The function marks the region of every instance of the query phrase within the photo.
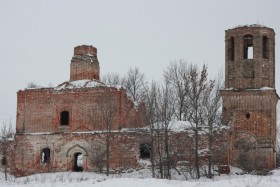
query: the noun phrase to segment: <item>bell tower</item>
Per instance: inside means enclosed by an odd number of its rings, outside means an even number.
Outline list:
[[[71,61],[70,68],[70,81],[80,80],[85,79],[90,79],[90,80],[94,79],[99,80],[99,70],[100,72],[99,63],[97,57],[97,50],[95,47],[86,45],[81,45],[83,46],[78,46],[74,48],[74,54]]]
[[[220,91],[223,102],[223,123],[230,126],[230,142],[229,157],[230,164],[244,169],[249,171],[251,170],[274,169],[276,166],[276,154],[275,150],[276,142],[276,107],[278,100],[278,96],[275,89],[275,34],[273,29],[264,26],[256,25],[242,26],[231,29],[225,30],[225,89]]]
[[[225,38],[226,48],[226,79],[225,83],[226,88],[247,89],[259,89],[265,87],[275,88],[275,44],[275,34],[273,29],[261,26],[255,25],[250,26],[239,27],[227,30]]]

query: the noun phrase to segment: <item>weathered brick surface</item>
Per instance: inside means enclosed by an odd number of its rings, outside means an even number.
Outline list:
[[[78,46],[74,48],[74,55],[72,58],[70,66],[70,81],[86,79],[90,79],[90,80],[94,79],[98,80],[100,79],[99,72],[100,71],[99,64],[97,57],[97,50],[95,47],[91,46],[81,45],[83,46]]]
[[[273,29],[265,27],[259,26],[245,26],[226,30],[225,40],[226,48],[225,77],[225,88],[237,88],[242,89],[268,87],[275,88],[275,46],[275,34]],[[253,36],[253,59],[244,59],[244,36],[249,35]],[[268,55],[267,59],[263,57],[263,38],[265,35],[268,39],[267,41],[268,45],[267,49],[268,51]],[[235,39],[234,40],[234,59],[231,59],[231,54],[230,50],[231,46],[231,38]]]
[[[209,129],[205,128],[198,130],[198,141],[199,155],[200,159],[199,161],[202,166],[208,164],[209,157],[211,157],[213,165],[226,165],[229,163],[228,158],[228,139],[229,135],[228,132],[228,128],[220,127],[222,128],[216,128],[213,130],[212,149],[213,150],[209,150],[209,138],[207,133]],[[189,167],[195,167],[195,141],[194,132],[191,130],[181,132],[175,132],[171,134],[169,138],[170,144],[171,156],[173,161],[176,161],[180,167],[180,163],[184,163],[182,164]]]
[[[274,55],[275,35],[273,29],[261,26],[254,25],[252,26],[247,26],[226,30],[226,60],[225,85],[226,89],[221,91],[223,103],[223,123],[230,125],[230,149],[229,156],[230,164],[241,167],[248,170],[259,169],[274,169],[276,166],[276,155],[275,151],[276,143],[276,105],[279,99],[275,89],[275,53]],[[245,38],[251,34],[253,51],[253,59],[247,59],[244,57],[245,43]],[[266,43],[263,39],[267,38]],[[264,55],[264,51],[268,52]]]
[[[21,176],[45,172],[68,171],[74,171],[74,153],[83,153],[83,171],[99,171],[96,155],[98,151],[104,151],[106,146],[105,139],[106,134],[98,132],[88,132],[86,133],[64,133],[42,134],[33,134],[17,135],[15,141],[16,143],[12,152],[14,155],[13,161],[14,165],[11,172],[17,176]],[[136,133],[120,132],[115,132],[111,134],[110,168],[115,169],[120,168],[127,169],[131,167],[135,168],[139,167],[137,160],[139,157],[136,143],[139,137]],[[41,154],[43,148],[50,148],[50,161],[47,163],[41,163]],[[104,156],[102,156],[102,162],[106,163]]]
[[[78,46],[74,48],[74,56],[77,55],[88,55],[92,56],[97,57],[97,48],[96,48],[92,46],[84,45],[80,45],[82,46]]]
[[[29,175],[36,173],[70,171],[74,171],[74,157],[75,153],[83,153],[83,171],[99,171],[100,164],[105,170],[106,164],[106,156],[104,153],[98,160],[98,153],[102,152],[105,153],[106,147],[106,136],[105,132],[97,131],[84,131],[86,132],[58,133],[34,133],[16,134],[15,141],[10,142],[8,159],[9,163],[9,172],[13,174],[17,177]],[[139,130],[135,129],[131,131],[124,130],[118,131],[113,131],[110,136],[111,143],[110,146],[110,169],[114,172],[131,168],[142,168],[141,164],[138,162],[140,158],[140,144],[150,141],[149,132],[145,130]],[[194,136],[191,130],[179,132],[172,132],[169,137],[170,154],[172,162],[177,167],[194,167]],[[228,128],[224,128],[214,130],[213,148],[211,157],[214,165],[223,164],[228,164],[228,147],[224,140],[228,138]],[[201,129],[199,132],[199,152],[201,165],[206,165],[209,157],[207,129]],[[50,160],[47,164],[41,162],[42,151],[45,147],[50,149]],[[155,142],[155,154],[158,156]]]
[[[36,132],[63,132],[82,131],[105,130],[106,126],[103,121],[103,114],[98,107],[104,102],[112,103],[117,106],[114,115],[114,119],[112,122],[112,129],[117,130],[121,128],[129,128],[143,126],[142,122],[135,123],[135,118],[140,118],[138,117],[140,109],[137,111],[132,103],[127,96],[125,90],[108,87],[103,87],[99,88],[85,88],[68,90],[42,89],[29,89],[18,92],[17,113],[17,124],[16,129],[18,133],[23,132],[27,133]],[[69,111],[69,126],[64,126],[60,125],[60,115],[62,111]]]

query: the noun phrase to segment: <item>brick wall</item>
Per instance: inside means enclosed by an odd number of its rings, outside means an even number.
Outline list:
[[[70,81],[86,79],[90,79],[90,80],[94,79],[98,80],[100,79],[99,72],[100,72],[99,63],[97,57],[97,50],[95,47],[91,46],[81,45],[83,46],[78,46],[74,48],[74,55],[72,58],[70,66]]]
[[[276,106],[278,99],[278,97],[275,90],[245,90],[241,91],[224,90],[220,91],[223,99],[223,123],[230,125],[231,129],[230,137],[231,141],[230,155],[231,155],[230,162],[233,165],[241,167],[237,159],[243,159],[250,158],[248,161],[248,168],[251,169],[262,169],[260,168],[273,169],[276,167],[275,162],[276,154],[275,150],[276,144]],[[247,145],[241,145],[246,143],[247,139],[254,139],[254,143],[249,145],[251,149],[245,150]],[[244,134],[249,135],[246,139],[241,139]],[[258,164],[262,161],[262,165]]]
[[[39,132],[63,132],[82,131],[105,130],[106,128],[102,107],[106,107],[110,108],[115,107],[115,109],[110,117],[112,118],[112,129],[115,130],[122,128],[141,127],[143,124],[140,118],[139,110],[135,109],[133,104],[127,96],[125,90],[108,87],[103,87],[99,88],[90,88],[66,90],[44,89],[29,89],[18,92],[17,113],[17,122],[16,129],[17,133],[26,132],[24,133]],[[61,112],[68,111],[69,113],[69,125],[61,125]],[[107,102],[107,106],[103,105]],[[135,121],[137,118],[137,124]]]
[[[17,135],[15,141],[17,142],[13,151],[14,157],[13,161],[14,163],[11,173],[18,177],[32,174],[45,172],[72,171],[74,170],[74,157],[75,153],[82,153],[83,157],[83,164],[82,166],[84,171],[99,171],[98,164],[103,162],[103,170],[106,166],[106,158],[104,154],[99,156],[102,158],[98,160],[98,154],[102,151],[104,152],[106,148],[105,138],[106,134],[97,132],[95,133],[72,133],[50,134]],[[132,167],[135,168],[139,167],[137,160],[139,156],[138,145],[136,139],[140,139],[136,133],[119,132],[111,134],[110,159],[110,167],[112,170],[120,168],[127,169]],[[46,163],[42,163],[42,151],[45,147],[50,149],[50,160]]]
[[[74,171],[74,157],[75,153],[81,153],[83,156],[83,171],[92,171],[99,172],[100,167],[105,171],[106,165],[106,154],[98,154],[106,152],[106,133],[98,131],[94,132],[90,132],[64,133],[55,133],[47,134],[41,133],[17,134],[14,141],[10,143],[9,156],[9,172],[13,174],[17,177],[29,175],[37,173],[52,172]],[[138,162],[140,158],[140,145],[150,141],[149,132],[145,130],[135,129],[131,131],[123,130],[111,133],[110,156],[110,168],[112,172],[116,172],[132,168],[138,169],[142,168],[141,163]],[[190,130],[188,131],[170,133],[170,151],[173,163],[176,163],[176,167],[194,167],[194,141],[193,132]],[[213,164],[228,164],[228,145],[224,142],[228,137],[228,128],[219,128],[214,131],[212,158]],[[208,158],[208,138],[205,129],[199,130],[200,165],[206,165]],[[42,151],[45,147],[50,149],[50,160],[46,163],[42,163]],[[155,154],[157,154],[157,148],[155,148]],[[156,142],[154,146],[156,147]]]

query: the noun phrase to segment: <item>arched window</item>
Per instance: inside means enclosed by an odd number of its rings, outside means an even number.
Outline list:
[[[234,37],[231,37],[228,42],[228,61],[234,61],[234,55],[235,51],[234,46]]]
[[[50,160],[50,149],[48,148],[44,148],[43,150],[42,148],[41,157],[41,163],[48,163]]]
[[[244,38],[244,59],[253,59],[253,36],[251,35],[245,35]]]
[[[60,125],[69,125],[69,112],[67,111],[63,111],[62,113],[61,111],[60,118]]]
[[[263,50],[262,49],[263,53],[262,55],[264,59],[268,59],[268,40],[267,36],[263,36],[262,44]]]

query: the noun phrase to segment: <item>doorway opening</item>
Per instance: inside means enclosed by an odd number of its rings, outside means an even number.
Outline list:
[[[77,153],[75,153],[74,156],[74,166],[73,171],[78,172],[82,172],[83,170],[83,154],[79,152]]]

